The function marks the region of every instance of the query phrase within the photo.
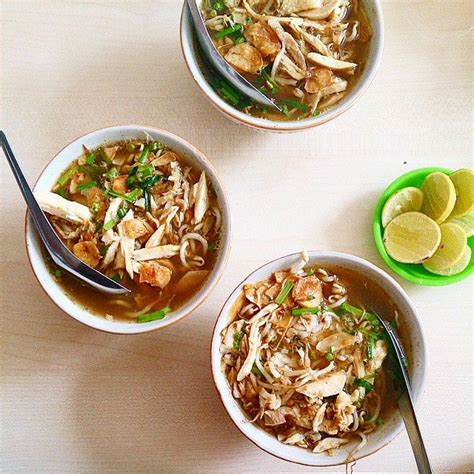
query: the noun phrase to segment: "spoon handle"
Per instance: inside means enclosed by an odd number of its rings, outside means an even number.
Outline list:
[[[0,131],[0,143],[12,171],[24,198],[31,216],[34,222],[36,228],[46,246],[50,249],[48,242],[59,240],[35,198],[21,169],[13,153],[6,136],[3,131]]]

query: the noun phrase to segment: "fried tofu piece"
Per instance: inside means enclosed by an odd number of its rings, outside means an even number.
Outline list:
[[[162,265],[155,261],[149,261],[141,264],[140,269],[140,283],[147,283],[152,286],[156,286],[162,289],[166,287],[171,280],[172,272],[170,269]]]
[[[123,225],[125,233],[129,238],[136,239],[140,238],[149,233],[149,230],[145,223],[139,219],[128,219],[130,220],[123,221]]]
[[[98,266],[100,259],[100,253],[95,243],[91,241],[85,241],[77,243],[73,246],[73,253],[81,260],[85,263],[94,268]]]

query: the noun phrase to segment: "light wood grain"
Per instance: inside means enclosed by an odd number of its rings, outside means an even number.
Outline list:
[[[390,181],[406,170],[435,164],[455,168],[472,166],[472,97],[473,59],[471,26],[473,1],[398,0],[385,1],[386,45],[382,67],[374,84],[362,100],[345,115],[318,129],[291,136],[263,134],[234,125],[221,117],[200,94],[186,70],[179,47],[178,26],[181,4],[178,0],[129,1],[5,0],[1,1],[1,127],[7,133],[29,179],[33,181],[53,155],[76,136],[112,124],[143,123],[168,129],[195,144],[214,162],[228,190],[234,222],[233,250],[225,275],[207,302],[185,321],[162,332],[135,337],[111,336],[84,327],[59,311],[43,293],[30,272],[23,244],[24,204],[3,158],[1,162],[1,288],[2,350],[1,409],[1,470],[32,472],[144,472],[303,471],[308,470],[270,457],[243,438],[230,422],[214,392],[209,365],[209,343],[214,320],[229,291],[248,273],[263,262],[302,248],[348,251],[385,268],[373,245],[370,230],[371,215],[378,196]],[[472,280],[442,288],[418,287],[398,279],[414,300],[422,316],[431,355],[426,392],[419,408],[419,418],[434,468],[438,471],[466,471],[473,468],[472,407]],[[391,445],[355,466],[355,471],[412,471],[416,469],[406,434],[402,433]]]

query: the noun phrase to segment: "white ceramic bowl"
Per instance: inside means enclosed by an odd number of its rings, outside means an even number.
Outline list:
[[[316,467],[333,466],[345,463],[349,452],[354,443],[348,445],[332,456],[325,454],[315,454],[308,450],[294,446],[285,445],[257,425],[250,422],[237,400],[233,398],[227,379],[221,369],[221,355],[219,351],[221,331],[227,326],[231,318],[231,309],[242,291],[243,284],[257,282],[266,278],[276,271],[287,269],[296,261],[299,255],[295,253],[267,263],[250,274],[232,293],[225,303],[216,322],[211,345],[211,361],[213,378],[220,398],[231,419],[244,436],[265,451],[279,458],[296,463]],[[366,260],[344,253],[320,251],[309,252],[310,260],[309,265],[340,267],[364,276],[382,288],[400,310],[400,318],[404,324],[412,350],[410,361],[410,376],[415,404],[419,398],[423,389],[427,367],[427,351],[421,322],[414,306],[401,286],[389,275]],[[356,460],[374,453],[391,442],[402,429],[404,423],[397,411],[369,436],[367,445],[354,455]]]
[[[201,90],[214,106],[229,119],[246,126],[264,131],[277,132],[294,132],[314,127],[325,123],[335,118],[347,110],[358,100],[371,84],[381,63],[384,41],[384,24],[381,4],[380,0],[362,0],[370,23],[373,30],[373,35],[366,64],[363,71],[356,84],[342,100],[327,111],[314,118],[292,121],[272,121],[251,116],[240,111],[229,104],[216,93],[209,83],[203,72],[204,68],[197,49],[197,41],[195,37],[191,16],[188,9],[183,7],[180,26],[180,35],[182,50],[187,66],[193,78]],[[203,0],[197,0],[198,4]]]
[[[215,189],[222,212],[222,240],[221,250],[214,268],[203,286],[185,305],[170,314],[162,320],[139,324],[109,321],[102,316],[96,315],[88,311],[79,303],[70,298],[56,281],[49,271],[43,257],[41,244],[30,219],[26,218],[25,234],[27,253],[34,273],[47,295],[66,313],[81,322],[93,328],[113,333],[126,334],[136,334],[163,328],[172,324],[185,317],[203,302],[217,283],[223,272],[230,249],[231,227],[229,209],[224,191],[218,179],[215,169],[201,152],[181,138],[168,132],[150,127],[134,125],[105,128],[95,131],[78,138],[68,145],[57,154],[46,167],[40,176],[35,186],[34,190],[50,190],[64,170],[69,166],[71,162],[82,154],[82,144],[91,149],[107,143],[125,139],[140,138],[145,138],[147,134],[155,140],[162,142],[184,157],[197,168],[205,170]]]

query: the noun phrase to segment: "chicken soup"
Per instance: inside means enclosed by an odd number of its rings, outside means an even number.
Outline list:
[[[215,265],[220,245],[221,213],[216,194],[208,177],[204,171],[197,169],[162,143],[150,140],[134,140],[114,143],[91,150],[84,147],[84,152],[60,177],[51,192],[36,192],[35,196],[50,222],[66,246],[82,261],[132,290],[130,295],[112,296],[103,294],[59,269],[49,260],[50,268],[67,293],[95,314],[122,321],[145,322],[161,319],[171,311],[180,307],[200,289]]]

